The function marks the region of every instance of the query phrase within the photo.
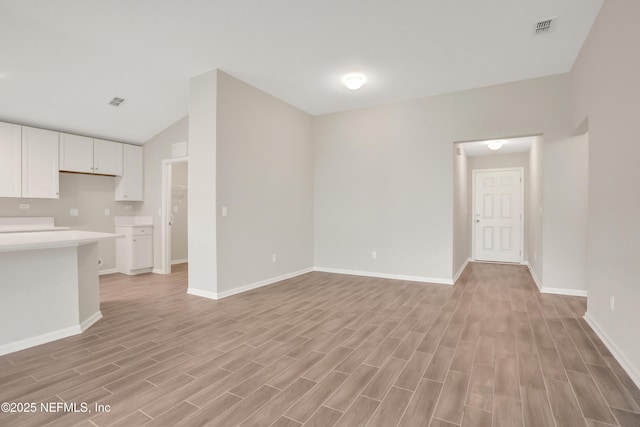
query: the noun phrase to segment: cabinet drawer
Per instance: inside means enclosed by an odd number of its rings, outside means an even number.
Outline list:
[[[138,227],[132,227],[132,235],[134,236],[138,236],[151,235],[152,233],[152,226],[142,226]]]

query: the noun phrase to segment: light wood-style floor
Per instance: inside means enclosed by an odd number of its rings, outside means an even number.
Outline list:
[[[454,287],[321,273],[312,273],[216,302],[186,294],[186,270],[182,265],[170,276],[104,276],[101,286],[103,319],[85,333],[0,358],[0,402],[84,402],[111,405],[110,413],[64,413],[0,414],[0,425],[167,426],[339,426],[526,427],[640,426],[640,392],[582,318],[587,300],[583,298],[539,294],[525,267],[472,263]]]

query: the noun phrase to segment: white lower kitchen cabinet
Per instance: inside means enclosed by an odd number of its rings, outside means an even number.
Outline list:
[[[133,225],[129,226],[116,226],[116,234],[124,235],[124,238],[116,240],[116,266],[118,272],[129,275],[151,272],[153,267],[153,226],[149,225]]]

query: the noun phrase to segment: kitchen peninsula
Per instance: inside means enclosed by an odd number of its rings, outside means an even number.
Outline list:
[[[98,241],[122,237],[115,234],[70,230],[51,231],[0,233],[0,326],[0,355],[9,353],[83,332],[101,318],[99,288],[98,261]]]

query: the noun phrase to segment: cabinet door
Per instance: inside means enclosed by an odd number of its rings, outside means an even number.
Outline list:
[[[94,165],[94,154],[93,139],[82,136],[60,133],[60,170],[64,171],[86,173],[93,173]]]
[[[7,123],[0,123],[0,197],[12,197],[17,198],[21,197],[21,126]]]
[[[50,198],[55,199],[59,198],[59,132],[27,127],[22,126],[22,198]]]
[[[123,172],[123,144],[115,142],[97,139],[94,139],[94,158],[93,160],[94,168],[93,172],[97,174],[122,176]]]
[[[132,255],[133,257],[131,269],[133,270],[153,267],[153,251],[152,236],[148,235],[144,236],[133,236],[132,243]]]
[[[122,176],[116,178],[115,201],[143,201],[143,147],[133,145],[123,144],[123,172]]]

